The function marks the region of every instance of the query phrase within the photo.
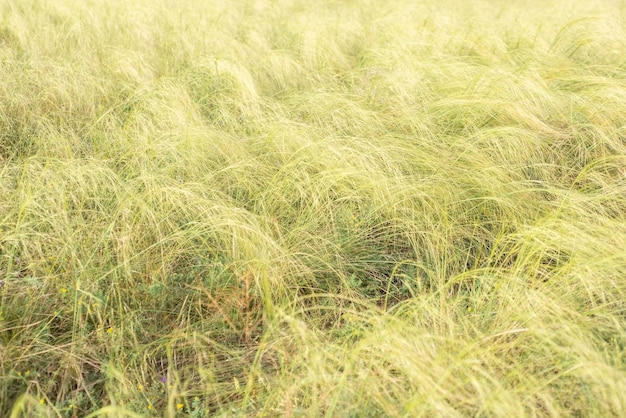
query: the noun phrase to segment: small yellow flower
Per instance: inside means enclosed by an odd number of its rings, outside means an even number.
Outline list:
[[[142,391],[144,387],[143,386],[142,384],[138,384],[137,387],[138,390],[141,391]]]
[[[113,333],[113,327],[109,327],[107,330],[108,335],[109,334]]]
[[[182,403],[178,403],[176,406],[177,409],[180,410],[184,407],[184,404]]]
[[[44,400],[43,398],[39,400],[39,403],[42,405],[46,404],[45,403],[45,398]]]
[[[154,409],[152,404],[149,404],[148,406],[148,410],[153,410]]]
[[[67,288],[64,287],[60,289],[60,291],[62,294],[66,294],[68,292]]]
[[[468,306],[467,311],[469,312],[467,313],[471,313],[473,310],[472,306]]]

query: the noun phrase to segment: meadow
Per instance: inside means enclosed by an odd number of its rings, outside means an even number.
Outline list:
[[[0,417],[160,417],[251,416],[318,417],[620,417],[626,410],[626,2],[619,0],[557,1],[295,0],[0,0]]]

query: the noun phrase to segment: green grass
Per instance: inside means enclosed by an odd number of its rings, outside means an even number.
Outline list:
[[[232,1],[156,0],[0,0],[0,415],[14,417],[390,416],[619,417],[626,409],[626,5],[623,1],[560,2],[475,0],[465,2],[250,0]]]

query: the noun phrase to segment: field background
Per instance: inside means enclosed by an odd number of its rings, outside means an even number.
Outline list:
[[[626,5],[624,1],[565,1],[261,0],[221,1],[179,0],[0,0],[0,415],[13,417],[266,416],[618,417],[626,411]]]

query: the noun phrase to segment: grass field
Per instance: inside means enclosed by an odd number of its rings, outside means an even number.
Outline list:
[[[285,0],[0,0],[0,417],[202,417],[206,416],[453,417],[619,417],[626,411],[626,1],[543,1]]]

